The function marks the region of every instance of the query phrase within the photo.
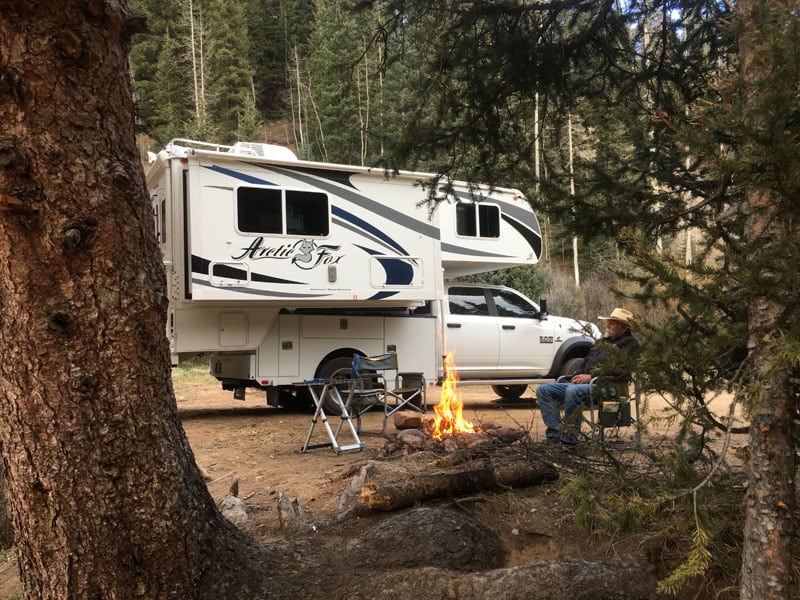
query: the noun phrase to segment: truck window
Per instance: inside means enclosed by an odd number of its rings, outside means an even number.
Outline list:
[[[258,188],[241,186],[236,191],[237,209],[237,229],[244,233],[288,235],[309,237],[316,236],[327,236],[329,232],[329,207],[327,195],[323,193],[298,190],[284,190],[276,188]]]
[[[498,238],[500,227],[500,210],[498,206],[484,203],[458,203],[456,207],[456,231],[458,235],[471,237],[492,238]]]
[[[505,317],[509,317],[530,318],[538,312],[535,306],[519,295],[503,290],[492,290],[492,297],[497,310],[498,316]]]
[[[489,315],[489,309],[485,297],[484,290],[480,288],[467,288],[454,287],[449,289],[448,294],[449,308],[450,314],[473,315]]]

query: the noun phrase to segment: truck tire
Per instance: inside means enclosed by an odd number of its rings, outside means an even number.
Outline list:
[[[573,375],[578,367],[584,360],[581,356],[577,358],[573,358],[568,360],[563,363],[559,376],[569,376]]]
[[[492,389],[495,393],[497,395],[505,400],[515,400],[521,397],[528,387],[526,384],[515,384],[511,385],[492,385]]]
[[[350,380],[352,369],[352,358],[345,356],[338,356],[330,359],[322,364],[317,370],[316,377],[322,379],[337,379]],[[340,414],[340,408],[327,398],[323,404],[323,409],[330,414]],[[346,400],[344,389],[342,399]]]

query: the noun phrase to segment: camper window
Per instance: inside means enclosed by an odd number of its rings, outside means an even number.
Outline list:
[[[456,207],[456,230],[458,235],[471,237],[494,238],[499,237],[500,219],[500,211],[498,206],[484,203],[459,203]]]
[[[329,208],[327,195],[322,193],[271,188],[258,188],[241,186],[237,190],[237,227],[240,232],[258,234],[270,234],[300,236],[327,236],[329,232]]]
[[[327,236],[329,232],[328,203],[326,195],[322,193],[286,190],[287,234],[292,235],[317,236]]]

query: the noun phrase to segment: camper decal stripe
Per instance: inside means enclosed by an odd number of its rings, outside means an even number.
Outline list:
[[[381,300],[387,298],[388,298],[397,294],[397,292],[389,292],[385,291],[383,292],[379,292],[368,298],[366,299],[369,300]]]
[[[210,166],[204,166],[204,168],[233,177],[251,184],[270,185],[275,185],[275,184],[266,180],[248,175],[240,172],[215,165]]]
[[[323,171],[313,170],[317,177],[302,173],[297,169],[257,165],[294,178],[302,182],[316,187],[350,202],[363,209],[368,213],[382,217],[399,226],[407,228],[429,238],[440,239],[440,233],[438,227],[426,222],[417,220],[402,212],[391,208],[356,191],[352,188],[337,184],[337,175],[342,176],[336,171],[331,171],[326,180],[322,178]]]
[[[344,210],[337,206],[331,205],[331,211],[333,216],[338,217],[355,225],[388,245],[396,251],[403,255],[409,255],[406,250],[382,231],[358,217]]]
[[[470,256],[490,258],[508,258],[513,256],[511,255],[501,254],[477,250],[464,246],[460,246],[448,243],[441,243],[442,252],[447,252],[457,254],[461,254],[466,256]]]
[[[395,248],[381,240],[374,237],[368,234],[364,230],[345,220],[340,218],[333,217],[331,222],[342,228],[353,232],[362,238],[366,239],[387,249],[387,251],[396,252]],[[374,252],[374,254],[378,254],[378,252]]]
[[[516,220],[509,217],[505,214],[501,214],[501,218],[519,232],[532,248],[537,259],[541,256],[542,250],[542,241],[541,236]]]
[[[250,273],[250,280],[255,282],[284,284],[305,285],[305,283],[263,275],[258,273]],[[192,254],[192,272],[203,275],[209,275],[209,270],[211,261]],[[226,277],[240,279],[247,279],[247,274],[245,270],[225,265],[219,265],[220,275]]]
[[[375,258],[384,270],[386,274],[385,283],[388,285],[399,285],[406,286],[412,283],[414,274],[414,270],[410,263],[411,259],[376,256]],[[357,247],[363,250],[372,256],[380,254],[358,244]]]
[[[391,285],[408,285],[412,282],[413,276],[413,268],[405,260],[382,257],[377,259],[386,273],[386,284]]]

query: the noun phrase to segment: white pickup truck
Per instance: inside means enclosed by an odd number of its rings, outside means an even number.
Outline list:
[[[546,311],[519,292],[508,287],[464,284],[450,284],[445,286],[447,300],[438,304],[438,318],[447,351],[455,352],[458,374],[461,380],[487,380],[498,395],[506,399],[517,398],[525,391],[528,384],[514,380],[555,378],[563,374],[571,374],[599,336],[597,327],[589,323],[567,318],[548,315]]]
[[[443,355],[453,351],[459,378],[463,383],[488,383],[501,398],[512,399],[520,397],[531,382],[572,372],[578,362],[587,354],[599,332],[594,324],[552,315],[516,290],[504,286],[453,283],[444,285],[444,296],[412,311],[391,313],[386,311],[299,309],[279,315],[273,328],[275,336],[261,345],[261,352],[275,354],[278,369],[281,352],[292,352],[304,378],[347,377],[354,354],[374,355],[389,351],[397,351],[402,370],[423,372],[428,383],[440,382],[443,375]],[[304,388],[273,375],[264,382],[253,376],[247,366],[256,363],[266,364],[265,357],[250,357],[227,353],[211,354],[211,372],[239,398],[243,398],[245,388],[265,389],[269,405],[293,407],[308,404]],[[293,381],[301,381],[302,377],[295,375]]]

